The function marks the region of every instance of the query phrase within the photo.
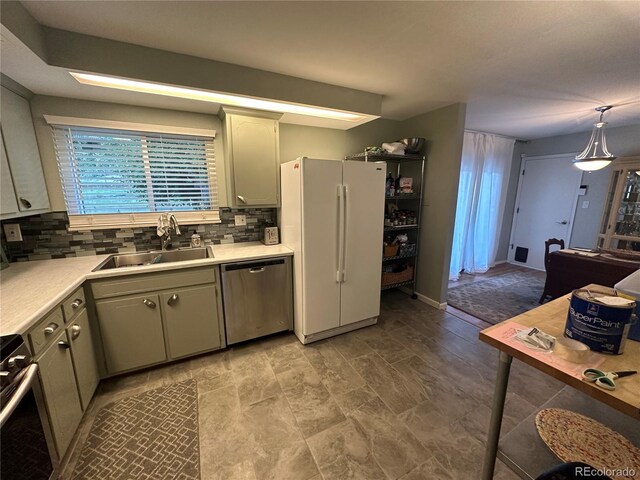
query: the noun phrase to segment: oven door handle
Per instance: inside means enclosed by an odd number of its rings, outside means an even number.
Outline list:
[[[4,425],[21,401],[31,388],[34,382],[37,378],[38,369],[38,365],[34,363],[27,368],[24,374],[20,376],[19,380],[20,384],[16,391],[9,400],[3,407],[0,413],[0,427]]]

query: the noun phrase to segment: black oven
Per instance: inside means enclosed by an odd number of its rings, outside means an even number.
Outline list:
[[[41,416],[39,405],[41,401],[38,378],[38,365],[32,362],[30,353],[19,334],[0,337],[0,352],[1,362],[0,375],[1,385],[0,410],[0,479],[5,480],[51,480],[54,476],[56,463],[53,459],[54,451],[50,449],[49,434],[46,416]]]

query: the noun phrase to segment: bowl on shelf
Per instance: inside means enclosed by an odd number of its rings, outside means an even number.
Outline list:
[[[409,154],[416,154],[421,153],[425,143],[425,139],[420,137],[414,137],[410,138],[399,139],[398,141],[406,145],[405,152]]]

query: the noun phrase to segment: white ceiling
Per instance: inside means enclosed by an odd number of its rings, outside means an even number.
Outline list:
[[[384,95],[382,116],[401,120],[455,102],[468,102],[467,127],[522,138],[535,138],[588,130],[597,117],[592,108],[605,103],[617,105],[608,115],[610,126],[640,123],[640,2],[368,2],[307,2],[72,1],[23,1],[30,13],[41,23],[48,26],[166,50],[218,60]],[[185,100],[150,98],[146,95],[81,87],[74,83],[56,88],[95,98],[130,103],[134,95],[142,104],[211,112],[211,105],[201,106]],[[53,74],[26,85],[37,93],[48,93],[56,79]]]

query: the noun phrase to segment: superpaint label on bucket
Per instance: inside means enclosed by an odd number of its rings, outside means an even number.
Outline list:
[[[597,295],[604,296],[605,294],[583,290],[575,290],[572,294],[564,335],[585,344],[593,351],[604,353],[619,354],[623,353],[625,343],[630,326],[635,303],[622,306],[611,306],[598,301]]]

